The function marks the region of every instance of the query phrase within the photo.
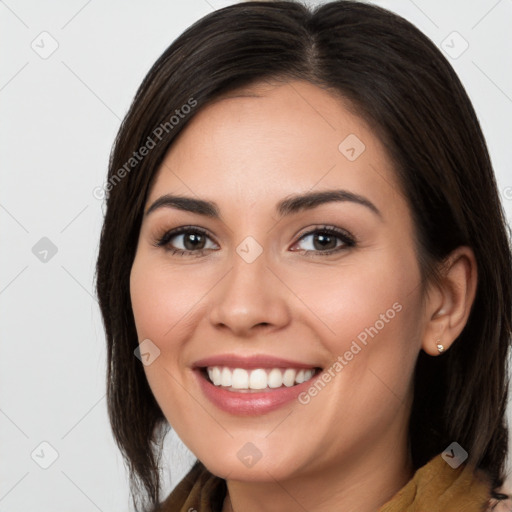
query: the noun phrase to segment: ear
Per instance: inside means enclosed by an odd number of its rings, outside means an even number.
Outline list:
[[[424,330],[422,342],[422,349],[430,355],[435,356],[440,354],[436,344],[442,344],[445,352],[449,348],[461,333],[467,322],[476,293],[478,279],[476,258],[471,248],[463,246],[453,251],[445,260],[442,266],[440,284],[432,284],[428,291],[425,305]]]

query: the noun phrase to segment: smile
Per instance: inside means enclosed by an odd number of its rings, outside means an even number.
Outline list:
[[[310,380],[321,370],[318,368],[312,368],[308,369],[300,368],[257,368],[253,369],[237,368],[232,368],[224,366],[208,366],[204,370],[209,381],[216,386],[232,392],[246,392],[267,390],[268,391],[284,387],[292,387]]]
[[[266,414],[278,409],[288,404],[292,405],[297,399],[301,392],[305,391],[318,378],[322,371],[322,367],[303,361],[285,359],[269,355],[219,354],[193,362],[192,367],[200,392],[216,407],[232,415],[239,416],[250,416]]]

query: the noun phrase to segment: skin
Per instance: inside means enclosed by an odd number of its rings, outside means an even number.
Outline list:
[[[465,325],[476,289],[476,263],[471,249],[461,247],[451,255],[441,284],[422,291],[411,213],[384,148],[366,124],[347,109],[341,98],[302,80],[285,83],[261,83],[231,94],[200,110],[173,144],[155,178],[145,209],[164,194],[177,194],[216,202],[222,218],[216,219],[163,206],[144,217],[130,281],[133,309],[139,341],[149,338],[160,349],[160,356],[145,369],[148,381],[164,414],[181,439],[212,473],[227,479],[229,496],[223,511],[270,512],[286,510],[333,511],[342,503],[344,512],[374,512],[408,482],[413,473],[407,435],[412,398],[412,374],[420,349],[436,357],[438,339],[448,349]],[[339,355],[343,355],[361,332],[373,325],[396,302],[403,307],[307,406],[294,401],[270,413],[248,417],[233,415],[217,408],[202,394],[191,368],[197,359],[224,353],[244,355],[267,354],[329,368]],[[279,219],[274,209],[278,202],[297,193],[344,189],[368,198],[382,215],[354,202],[332,202]],[[207,230],[203,256],[173,254],[153,244],[163,232],[189,224]],[[356,238],[358,244],[324,256],[313,235],[303,235],[326,225],[346,230]],[[264,251],[253,263],[247,263],[235,250],[248,235],[254,238]],[[337,147],[351,133],[364,142],[365,151],[352,162]],[[249,469],[236,455],[248,441],[256,446],[263,457]],[[174,248],[194,250],[179,234],[170,243]],[[327,250],[345,245],[335,237]]]

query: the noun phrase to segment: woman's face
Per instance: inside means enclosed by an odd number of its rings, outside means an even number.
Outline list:
[[[164,414],[182,440],[212,473],[231,479],[261,481],[291,478],[352,465],[372,457],[374,461],[404,453],[412,393],[411,381],[424,327],[419,268],[415,251],[411,215],[383,146],[365,123],[345,109],[341,101],[324,90],[304,81],[276,85],[262,84],[245,89],[202,109],[181,133],[162,164],[148,198],[131,275],[131,299],[147,379]]]

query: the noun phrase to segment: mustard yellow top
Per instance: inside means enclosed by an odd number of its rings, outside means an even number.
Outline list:
[[[467,512],[508,511],[512,510],[511,501],[507,500],[498,505],[491,498],[491,480],[481,471],[473,472],[470,466],[462,465],[454,469],[444,461],[440,454],[416,471],[412,479],[385,504],[380,507],[378,512]],[[161,505],[158,512],[221,512],[227,490],[226,481],[210,473],[199,461],[192,468]]]

